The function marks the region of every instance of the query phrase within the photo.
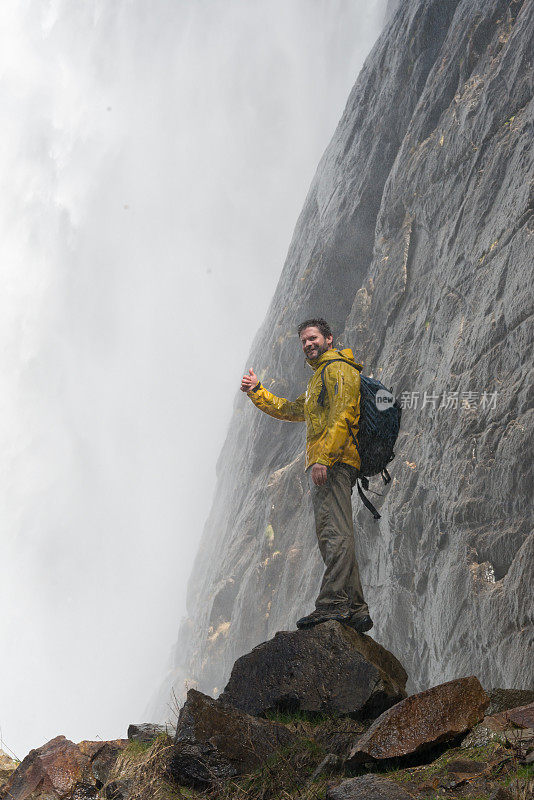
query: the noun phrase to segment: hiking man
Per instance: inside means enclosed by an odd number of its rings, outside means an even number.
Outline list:
[[[362,365],[355,362],[351,349],[333,350],[333,334],[325,319],[308,319],[301,323],[297,330],[306,360],[314,372],[304,393],[293,401],[277,397],[264,388],[251,367],[242,380],[241,388],[259,409],[278,419],[296,422],[305,421],[307,426],[306,469],[311,492],[317,538],[325,570],[315,610],[297,621],[297,628],[309,628],[328,619],[344,622],[359,632],[365,632],[373,626],[363,594],[355,551],[351,496],[361,462],[356,441],[360,412],[360,372]]]

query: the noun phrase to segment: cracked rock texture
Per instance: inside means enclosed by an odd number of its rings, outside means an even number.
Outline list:
[[[308,630],[278,632],[274,638],[261,644],[235,662],[229,681],[219,699],[249,714],[261,716],[279,712],[308,712],[334,716],[353,715],[360,717],[375,717],[405,697],[406,672],[394,656],[371,639],[335,621],[327,621]]]
[[[175,779],[186,785],[203,787],[231,777],[252,771],[281,748],[288,747],[295,742],[295,734],[283,725],[265,720],[260,720],[192,689],[188,692],[186,702],[180,712],[176,731],[174,748],[170,770]]]
[[[413,695],[401,701],[383,713],[359,739],[350,754],[348,764],[352,765],[365,762],[370,759],[377,760],[396,758],[423,752],[440,743],[450,741],[467,732],[475,725],[483,719],[485,710],[489,703],[489,698],[475,676],[454,680]]]
[[[371,496],[383,516],[377,523],[353,496],[357,553],[367,600],[374,620],[373,637],[403,662],[412,692],[461,676],[476,674],[486,687],[533,689],[533,592],[534,537],[531,517],[533,408],[532,328],[533,198],[533,103],[534,3],[530,0],[401,0],[391,14],[349,97],[344,114],[321,161],[298,220],[277,290],[247,360],[268,388],[281,396],[297,397],[310,377],[295,334],[296,323],[310,315],[326,316],[337,332],[336,345],[351,346],[365,373],[379,377],[406,404],[389,487],[372,484],[384,497]],[[152,710],[165,718],[171,684],[182,697],[185,681],[215,695],[226,683],[235,659],[312,609],[322,573],[303,466],[304,426],[276,421],[256,410],[245,395],[238,393],[227,438],[218,462],[218,487],[189,584],[188,615],[180,629],[171,669]]]
[[[402,787],[392,781],[386,779],[378,775],[371,774],[355,778],[344,781],[338,786],[327,789],[326,796],[326,800],[412,800],[413,796]]]

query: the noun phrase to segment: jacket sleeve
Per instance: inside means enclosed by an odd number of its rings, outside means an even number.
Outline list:
[[[347,364],[337,363],[326,369],[323,374],[327,391],[328,412],[327,425],[317,445],[318,457],[315,462],[330,467],[338,460],[340,453],[349,438],[354,440],[358,433],[360,410],[360,371]]]
[[[278,419],[295,422],[304,421],[304,410],[305,392],[294,401],[290,401],[284,398],[277,397],[264,388],[260,382],[256,386],[246,394],[258,408],[269,415]]]

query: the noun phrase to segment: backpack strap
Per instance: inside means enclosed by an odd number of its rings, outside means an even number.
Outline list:
[[[374,519],[377,520],[381,518],[380,514],[364,493],[360,485],[360,481],[361,479],[361,484],[367,491],[369,488],[369,481],[367,477],[362,477],[357,480],[358,493],[363,503],[366,507],[373,515]]]
[[[322,387],[318,397],[318,404],[324,407],[325,402],[327,393],[325,382],[324,373],[326,367],[335,362],[343,362],[353,367],[360,372],[359,368],[356,364],[352,364],[344,358],[336,358],[328,361],[321,369],[320,376],[321,374]]]
[[[369,490],[369,479],[364,476],[357,479],[357,483],[358,493],[365,507],[372,513],[375,520],[381,519],[381,515],[363,492],[362,485],[365,490]],[[324,407],[327,392],[324,375],[325,368],[332,363],[341,361],[357,369],[358,373],[361,371],[356,364],[352,364],[344,358],[336,358],[328,361],[321,369],[321,375],[322,387],[318,397],[318,404]],[[381,474],[385,484],[388,483],[391,479],[387,469],[384,469]],[[358,444],[353,431],[347,419],[346,420],[349,432],[355,444]]]

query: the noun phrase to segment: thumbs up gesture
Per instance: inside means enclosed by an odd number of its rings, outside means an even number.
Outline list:
[[[241,384],[241,391],[248,392],[256,386],[259,382],[259,380],[254,372],[252,368],[249,368],[249,374],[243,376]]]

